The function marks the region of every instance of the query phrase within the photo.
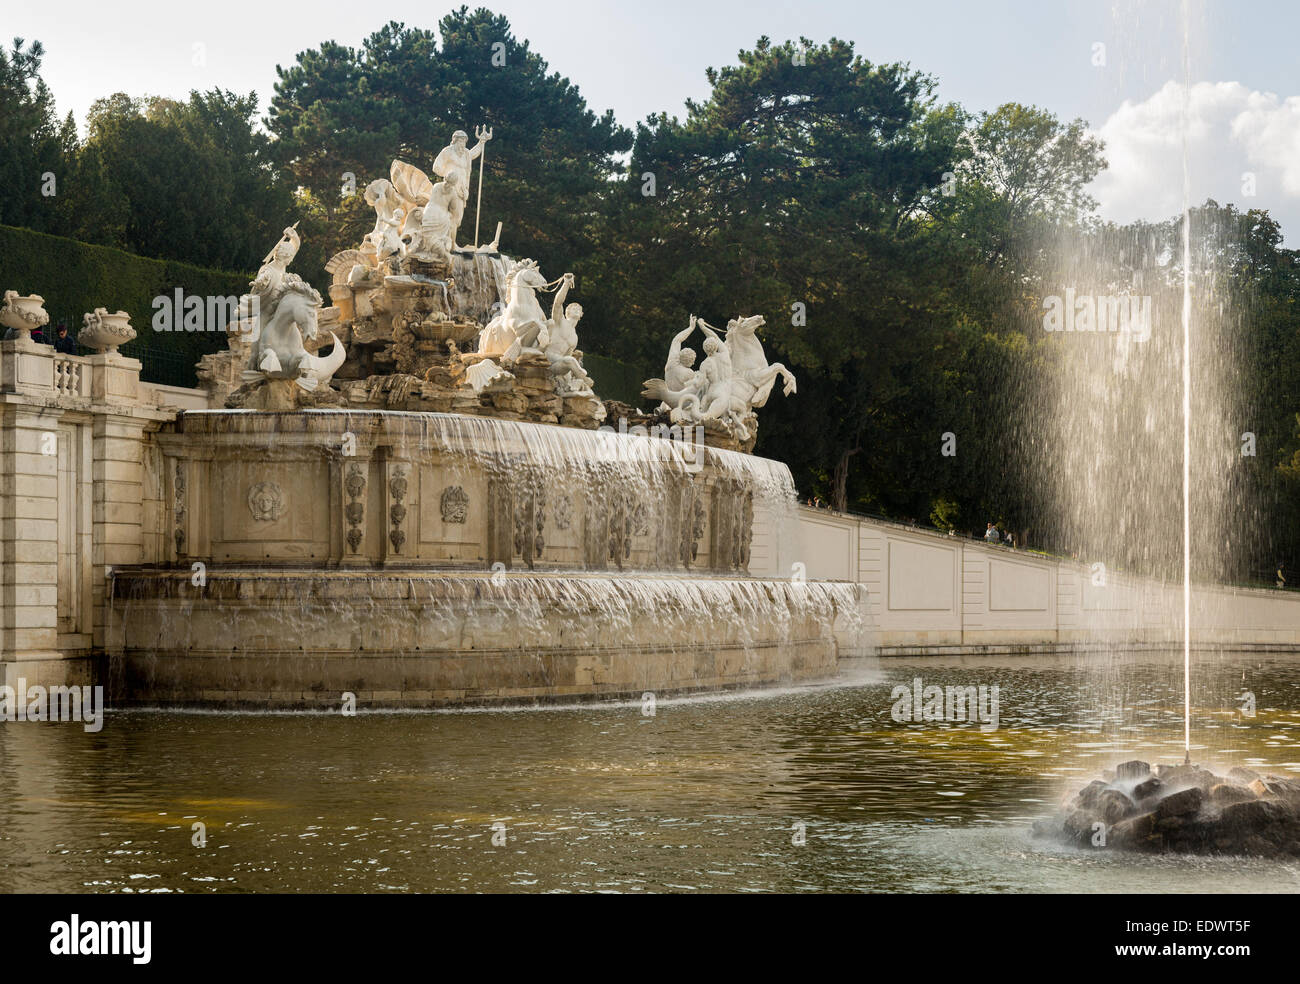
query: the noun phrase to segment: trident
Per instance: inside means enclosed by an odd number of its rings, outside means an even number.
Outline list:
[[[481,207],[484,161],[486,148],[484,141],[492,138],[492,131],[489,126],[476,127],[475,134],[480,146],[480,178],[477,195],[476,209],[475,235],[474,240],[476,249],[479,244],[479,223]]]

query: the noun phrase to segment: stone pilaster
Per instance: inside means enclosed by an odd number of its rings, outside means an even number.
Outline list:
[[[332,514],[340,517],[342,524],[336,549],[338,553],[334,559],[343,566],[364,566],[373,563],[372,556],[378,554],[379,548],[373,543],[369,531],[375,524],[369,504],[376,498],[373,494],[371,461],[368,453],[340,456],[331,461],[331,468],[335,481],[336,494],[341,508],[331,510]]]
[[[31,673],[16,664],[60,659],[57,647],[58,522],[58,423],[62,410],[17,403],[10,394],[0,394],[0,666],[6,678],[24,676],[33,684],[42,678],[34,666]]]
[[[410,461],[386,457],[384,462],[385,494],[384,498],[385,508],[384,541],[381,546],[383,561],[388,563],[409,561],[416,554],[416,542],[413,533],[416,524],[412,518],[418,507],[417,483],[418,477],[416,470]]]
[[[92,464],[93,489],[92,528],[92,595],[95,600],[94,623],[94,645],[102,648],[106,643],[106,592],[107,570],[111,566],[142,563],[143,557],[144,470],[141,447],[146,420],[104,412],[93,417]]]
[[[488,481],[487,509],[486,556],[489,566],[499,563],[506,569],[513,568],[513,557],[514,511],[512,494],[507,482],[499,476],[489,476]]]

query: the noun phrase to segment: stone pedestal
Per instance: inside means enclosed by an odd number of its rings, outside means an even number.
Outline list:
[[[91,398],[97,402],[133,404],[139,400],[139,378],[142,365],[140,361],[112,352],[89,356],[92,373]]]
[[[44,396],[52,390],[54,382],[54,350],[52,346],[37,343],[26,337],[0,341],[0,392]]]

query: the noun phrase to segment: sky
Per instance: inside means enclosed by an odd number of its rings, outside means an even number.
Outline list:
[[[661,111],[682,117],[687,99],[703,100],[709,93],[704,69],[735,63],[736,53],[766,34],[774,40],[842,38],[871,62],[904,62],[937,78],[939,98],[982,112],[1009,100],[1041,106],[1063,119],[1083,118],[1106,142],[1110,166],[1091,187],[1103,217],[1120,222],[1167,219],[1182,208],[1184,138],[1194,202],[1211,197],[1244,208],[1265,208],[1282,223],[1289,246],[1300,246],[1300,70],[1294,48],[1300,41],[1300,4],[1291,2],[1190,0],[1145,2],[1077,0],[912,0],[784,0],[624,3],[595,0],[496,0],[485,5],[509,18],[514,33],[578,86],[592,109],[611,109],[625,126]],[[46,49],[43,73],[63,114],[71,110],[81,125],[92,100],[115,91],[183,98],[194,88],[257,92],[263,111],[273,94],[276,64],[291,65],[298,53],[328,39],[355,46],[390,18],[432,29],[453,4],[421,4],[389,15],[355,2],[182,4],[149,0],[122,4],[65,0],[55,6],[17,4],[4,15],[7,36],[41,40]]]

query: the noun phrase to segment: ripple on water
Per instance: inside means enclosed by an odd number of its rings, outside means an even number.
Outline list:
[[[56,891],[850,891],[1295,891],[1300,878],[1283,865],[1237,859],[1134,858],[1050,849],[1029,840],[1028,823],[1052,811],[1066,783],[1130,756],[1169,762],[1182,757],[1178,655],[1143,654],[1096,673],[1076,658],[889,660],[853,684],[659,700],[655,717],[642,716],[640,701],[558,708],[358,715],[116,713],[96,736],[55,726],[0,728],[0,752],[8,775],[24,778],[0,802],[0,889]],[[1300,706],[1300,660],[1216,657],[1195,668],[1193,737],[1206,760],[1300,773],[1290,709]],[[1003,727],[989,733],[961,723],[892,722],[891,687],[919,675],[931,684],[999,685]],[[1282,710],[1211,730],[1235,706],[1244,683]],[[206,848],[191,844],[195,822],[206,824]]]

